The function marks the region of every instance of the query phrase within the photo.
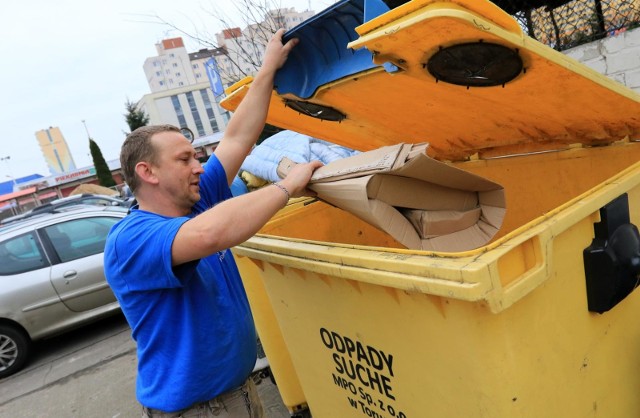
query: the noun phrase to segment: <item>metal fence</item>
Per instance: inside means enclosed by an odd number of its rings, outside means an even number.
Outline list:
[[[564,50],[610,36],[616,35],[624,31],[640,26],[640,0],[493,0],[494,3],[516,18],[526,33],[531,37],[558,50]]]

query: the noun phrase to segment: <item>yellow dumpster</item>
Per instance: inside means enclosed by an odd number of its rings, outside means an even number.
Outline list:
[[[319,58],[322,35],[300,43],[277,78],[269,115],[272,124],[364,151],[396,143],[430,143],[430,156],[504,186],[507,212],[499,232],[489,244],[463,253],[406,249],[391,237],[349,213],[317,200],[297,202],[275,217],[259,234],[235,249],[256,316],[268,311],[276,323],[257,327],[269,358],[282,353],[284,366],[271,362],[277,384],[294,383],[280,393],[299,393],[287,406],[308,405],[314,418],[615,417],[640,417],[640,329],[633,320],[640,315],[640,297],[636,288],[640,266],[640,186],[640,100],[634,92],[525,36],[515,22],[486,0],[439,1],[413,0],[387,12],[362,1],[343,1],[314,19],[313,28],[351,21],[339,18],[352,8],[365,11],[361,19],[355,19],[352,39],[343,45],[352,55],[328,52]],[[249,79],[231,88],[223,106],[234,110],[252,84]],[[364,52],[371,63],[357,60]]]
[[[308,413],[308,406],[281,332],[274,312],[270,304],[263,281],[262,281],[258,264],[246,257],[235,257],[242,276],[243,281],[254,317],[255,322],[263,348],[267,356],[272,375],[277,384],[283,402],[292,415]],[[288,212],[293,212],[308,203],[309,199],[302,198],[300,199],[291,199],[287,207],[278,213],[278,217],[282,218],[286,217]]]

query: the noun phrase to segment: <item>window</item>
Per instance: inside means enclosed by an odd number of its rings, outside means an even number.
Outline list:
[[[44,256],[40,246],[33,232],[16,237],[0,243],[0,275],[8,275],[22,273],[42,268],[48,266],[48,262]]]
[[[156,71],[156,76],[161,76],[161,72],[160,71]]]
[[[206,112],[209,119],[209,123],[214,133],[219,131],[219,130],[216,118],[213,110],[211,101],[209,97],[206,89],[202,89],[200,92],[203,101],[205,105]]]
[[[196,63],[192,65],[193,69],[195,69],[199,68],[199,64],[197,63]]]
[[[197,78],[201,78],[201,74],[200,73],[196,73],[195,76]]]
[[[195,123],[199,136],[204,136],[205,134],[204,128],[196,105],[194,97],[192,92],[186,92],[185,94],[190,107],[191,113]]]
[[[183,82],[179,82],[178,84],[179,86],[183,86],[185,84]]]
[[[184,112],[179,101],[179,100],[178,96],[173,95],[175,96],[171,96],[172,103],[178,119],[179,125],[181,127],[187,127],[187,125],[186,120],[184,116]]]
[[[164,85],[164,82],[163,81],[159,81],[159,85],[162,86]]]
[[[44,229],[52,244],[61,262],[66,262],[104,252],[104,248],[107,235],[112,226],[119,220],[119,218],[103,217],[93,217],[78,219],[50,226]]]
[[[174,74],[176,77],[180,77],[181,75],[181,73],[180,72],[177,72]]]
[[[172,66],[176,68],[178,67],[178,64],[177,63],[173,63]]]

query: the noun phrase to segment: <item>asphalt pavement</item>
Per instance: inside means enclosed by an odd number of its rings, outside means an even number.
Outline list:
[[[135,346],[130,336],[130,331],[123,319],[115,318],[99,323],[94,327],[77,331],[73,334],[40,343],[29,366],[16,375],[0,380],[0,417],[23,418],[68,418],[72,417],[93,418],[125,418],[141,416],[141,408],[135,398],[135,385],[136,363]],[[276,387],[269,378],[258,379],[258,389],[268,418],[289,418],[290,414],[283,404]],[[97,328],[101,326],[107,330]]]

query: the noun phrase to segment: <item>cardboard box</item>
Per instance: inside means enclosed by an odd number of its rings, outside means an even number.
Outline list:
[[[318,194],[318,198],[355,215],[389,234],[400,243],[411,249],[453,252],[470,250],[484,245],[489,242],[499,229],[504,218],[506,205],[503,186],[431,158],[426,153],[429,144],[410,144],[398,143],[336,161],[319,168],[312,177],[309,188]],[[283,178],[295,163],[285,157],[278,166],[278,174]]]

